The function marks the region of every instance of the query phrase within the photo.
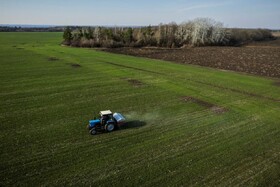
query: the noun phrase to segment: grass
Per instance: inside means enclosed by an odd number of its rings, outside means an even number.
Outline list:
[[[0,33],[0,123],[1,127],[0,186],[31,186],[35,185],[54,186],[76,185],[109,186],[186,186],[190,185],[201,186],[217,185],[226,186],[240,185],[245,186],[279,186],[280,170],[280,104],[280,87],[274,83],[280,80],[228,72],[188,65],[183,65],[167,62],[107,53],[89,49],[60,47],[62,33]],[[105,109],[120,112],[126,116],[131,125],[118,131],[91,136],[86,129],[87,122],[101,110]],[[222,113],[217,113],[211,109],[212,104],[226,110]],[[184,101],[182,98],[188,96],[196,99],[191,101]],[[130,80],[135,80],[142,84],[134,85]]]

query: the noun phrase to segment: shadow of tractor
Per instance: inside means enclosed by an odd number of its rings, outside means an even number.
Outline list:
[[[124,124],[119,127],[120,126],[115,126],[115,127],[114,131],[113,131],[109,133],[113,133],[115,131],[120,131],[129,129],[138,128],[142,127],[146,125],[146,122],[138,120],[132,120],[134,121],[129,121],[124,123]],[[107,131],[104,130],[102,131],[98,131],[97,130],[96,135],[104,134],[103,133]]]
[[[129,121],[120,126],[119,129],[122,130],[135,128],[139,128],[145,126],[146,124],[146,122],[138,120],[132,120],[134,121]]]

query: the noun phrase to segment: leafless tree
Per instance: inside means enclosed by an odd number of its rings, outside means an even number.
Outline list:
[[[94,32],[94,38],[97,40],[95,41],[99,43],[100,42],[101,28],[99,27],[95,27]]]
[[[198,18],[190,22],[191,28],[191,44],[195,46],[206,45],[212,45],[219,44],[225,41],[226,31],[224,28],[222,23],[220,22],[216,22],[215,20],[208,18]]]

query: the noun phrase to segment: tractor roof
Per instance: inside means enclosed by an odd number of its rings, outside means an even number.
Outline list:
[[[105,110],[107,111],[100,111],[100,115],[111,115],[113,113],[109,110]]]

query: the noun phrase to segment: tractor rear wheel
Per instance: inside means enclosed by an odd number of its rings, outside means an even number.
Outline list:
[[[115,129],[115,125],[111,123],[110,124],[106,124],[105,127],[105,128],[107,132],[111,132]]]
[[[97,132],[95,128],[93,128],[88,132],[92,135],[95,135]]]

